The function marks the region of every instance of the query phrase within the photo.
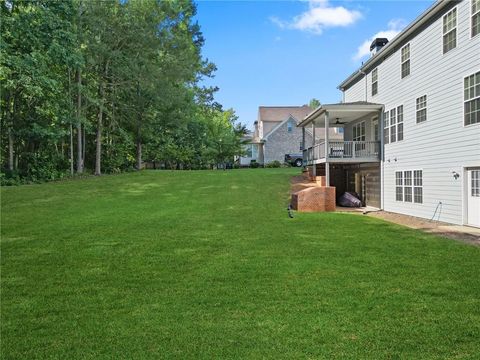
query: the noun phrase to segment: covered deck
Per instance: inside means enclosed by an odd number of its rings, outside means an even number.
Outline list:
[[[373,163],[379,163],[382,157],[383,139],[381,134],[383,127],[383,105],[365,102],[354,102],[352,103],[343,103],[322,105],[307,116],[298,126],[302,127],[303,139],[303,158],[305,166],[312,166],[313,174],[316,175],[316,164],[322,164],[325,168],[326,183],[330,183],[329,163],[346,164]],[[371,119],[376,117],[376,125],[369,124],[368,128],[372,129],[367,136],[365,124],[358,130],[351,125],[362,119]],[[342,141],[330,141],[328,132],[331,127],[342,129],[344,136]],[[311,128],[313,142],[306,145],[305,136],[306,128]],[[317,140],[318,135],[323,135],[324,140]]]

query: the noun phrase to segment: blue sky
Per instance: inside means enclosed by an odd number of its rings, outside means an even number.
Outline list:
[[[215,98],[226,108],[234,108],[241,122],[251,127],[257,116],[258,105],[304,105],[312,98],[317,98],[323,103],[339,102],[341,98],[337,85],[360,66],[362,61],[369,58],[365,50],[372,38],[378,35],[390,38],[432,4],[432,0],[388,1],[343,1],[312,0],[308,1],[197,1],[197,17],[206,41],[202,54],[218,66],[215,78],[206,82],[221,88]]]

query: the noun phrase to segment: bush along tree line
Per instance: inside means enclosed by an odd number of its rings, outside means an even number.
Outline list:
[[[134,1],[44,0],[1,0],[0,84],[1,88],[1,184],[51,180],[75,174],[92,173],[97,175],[139,169],[144,161],[155,162],[163,167],[175,169],[194,169],[209,168],[228,161],[241,152],[245,127],[238,123],[233,110],[224,110],[214,99],[215,88],[201,85],[203,79],[213,76],[216,66],[201,56],[204,41],[198,25],[193,19],[196,9],[190,0],[169,1],[151,0]]]

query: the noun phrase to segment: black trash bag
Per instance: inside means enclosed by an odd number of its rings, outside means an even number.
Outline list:
[[[344,194],[339,197],[338,202],[340,206],[347,207],[361,207],[362,205],[361,200],[359,200],[355,193],[349,192],[345,192]]]

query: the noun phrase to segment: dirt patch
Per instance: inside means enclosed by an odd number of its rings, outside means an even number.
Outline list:
[[[456,240],[462,241],[474,245],[480,246],[480,229],[478,229],[466,226],[454,225],[442,222],[432,221],[416,217],[400,214],[383,211],[378,211],[374,212],[369,212],[367,215],[412,228],[435,234]]]

